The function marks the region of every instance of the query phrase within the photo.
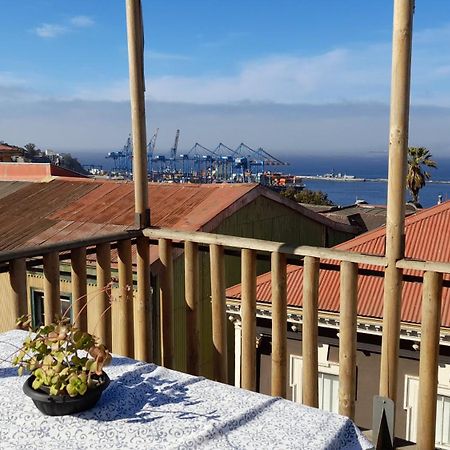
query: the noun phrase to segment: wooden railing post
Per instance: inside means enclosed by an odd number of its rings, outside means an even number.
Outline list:
[[[60,290],[60,275],[59,256],[57,251],[45,254],[43,258],[44,276],[44,321],[45,325],[51,324],[55,320],[55,316],[61,315]]]
[[[159,255],[162,266],[160,281],[160,310],[161,318],[160,322],[161,362],[164,367],[172,368],[174,363],[174,341],[173,318],[173,294],[174,290],[172,248],[172,241],[168,239],[159,239]]]
[[[119,294],[117,299],[112,302],[112,309],[113,323],[115,326],[112,336],[113,351],[121,355],[131,357],[134,355],[133,349],[134,345],[133,330],[133,288],[132,267],[131,240],[118,241],[118,264],[119,286]]]
[[[225,274],[224,247],[217,245],[210,245],[210,252],[211,287],[212,305],[212,325],[213,341],[214,363],[214,376],[216,380],[224,383],[228,382],[227,338],[226,308],[225,285]]]
[[[96,246],[96,279],[98,292],[94,293],[88,304],[88,328],[90,332],[95,334],[99,339],[99,341],[110,348],[112,348],[111,323],[111,258],[111,247],[109,243],[104,243]]]
[[[274,251],[271,256],[271,262],[272,308],[272,358],[271,381],[271,394],[274,396],[286,397],[287,367],[287,285],[286,262],[286,255]]]
[[[392,61],[389,149],[388,187],[386,229],[386,249],[387,267],[385,271],[383,321],[383,332],[380,374],[380,396],[390,398],[395,403],[397,399],[397,386],[400,332],[400,321],[402,290],[402,271],[396,268],[396,262],[404,256],[404,229],[405,193],[409,121],[410,85],[413,11],[414,9],[413,0],[394,0],[394,7]]]
[[[11,261],[9,273],[10,279],[10,283],[12,290],[12,295],[11,302],[12,300],[11,319],[11,326],[15,326],[17,318],[23,315],[27,314],[28,309],[27,298],[27,285],[26,262],[25,258],[19,258]]]
[[[199,375],[200,355],[199,315],[199,262],[198,245],[190,241],[186,241],[184,250],[185,262],[185,295],[186,317],[186,330],[187,372],[194,375]]]
[[[422,306],[419,381],[419,392],[417,426],[417,448],[425,450],[430,450],[435,448],[435,431],[438,376],[439,346],[441,318],[442,274],[433,272],[425,272],[424,277]]]
[[[150,341],[153,335],[151,328],[150,312],[151,310],[151,299],[152,293],[150,283],[150,270],[149,247],[149,240],[145,237],[139,237],[136,242],[137,258],[137,293],[134,302],[134,331],[135,359],[146,361],[152,361]]]
[[[246,249],[242,249],[242,294],[241,307],[242,329],[242,388],[254,391],[256,390],[256,254],[254,250]]]
[[[302,362],[303,364],[302,379],[303,404],[314,407],[318,407],[318,304],[319,282],[319,259],[314,257],[304,257],[303,290],[303,314],[302,337]]]
[[[87,298],[87,281],[86,258],[86,248],[84,247],[71,250],[71,276],[72,298],[72,312],[73,324],[78,328],[87,332],[87,312],[86,308]]]
[[[340,317],[339,340],[339,414],[347,416],[353,420],[355,413],[356,383],[356,366],[357,332],[357,300],[358,264],[343,261],[341,264],[340,281]]]

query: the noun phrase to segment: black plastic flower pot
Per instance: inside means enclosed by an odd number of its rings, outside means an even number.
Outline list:
[[[74,397],[67,395],[62,395],[54,396],[47,393],[40,389],[36,390],[32,388],[32,384],[35,378],[33,374],[30,376],[23,385],[23,390],[26,395],[30,397],[38,409],[45,415],[56,416],[69,415],[84,411],[93,407],[99,400],[103,392],[109,384],[110,380],[107,374],[103,372],[99,379],[99,384],[92,388],[88,389],[84,395],[78,395]]]

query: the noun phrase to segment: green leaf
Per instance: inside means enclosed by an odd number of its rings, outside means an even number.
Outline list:
[[[42,386],[43,382],[41,379],[36,378],[33,382],[32,384],[32,388],[36,390],[37,390]]]
[[[76,387],[71,384],[68,384],[66,388],[68,394],[72,397],[76,396],[78,392]]]
[[[23,366],[19,366],[18,371],[18,375],[21,376],[22,376],[24,369],[24,367]]]
[[[87,389],[87,384],[85,383],[81,383],[79,387],[78,386],[78,390],[79,394],[84,395],[86,393]]]

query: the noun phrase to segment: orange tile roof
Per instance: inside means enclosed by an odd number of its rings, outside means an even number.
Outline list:
[[[434,261],[450,262],[450,200],[439,205],[422,211],[413,216],[407,217],[405,223],[406,239],[405,256],[411,258]],[[358,282],[358,315],[373,318],[382,318],[383,306],[383,278],[371,275],[359,275]],[[321,269],[319,277],[319,309],[323,311],[339,312],[339,272]],[[344,250],[375,255],[383,255],[385,243],[385,226],[359,236],[335,247]],[[403,288],[403,298],[401,314],[403,322],[420,323],[421,317],[421,305],[422,283],[406,281]],[[287,276],[287,297],[288,305],[295,307],[302,307],[302,295],[303,267],[289,265]],[[269,272],[258,277],[257,282],[257,299],[261,302],[271,302],[271,276]],[[450,327],[450,288],[444,287],[442,300],[442,326]],[[231,298],[240,299],[240,284],[227,289],[227,297]],[[417,271],[404,271],[408,275],[423,275]],[[444,279],[449,280],[450,276],[445,274]],[[360,268],[371,268],[361,264]]]

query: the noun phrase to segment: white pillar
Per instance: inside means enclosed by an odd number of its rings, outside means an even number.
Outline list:
[[[235,357],[235,374],[234,378],[236,387],[241,387],[241,352],[242,330],[242,325],[240,320],[235,320],[234,323],[235,331],[234,329],[235,339],[235,349],[234,353]]]

